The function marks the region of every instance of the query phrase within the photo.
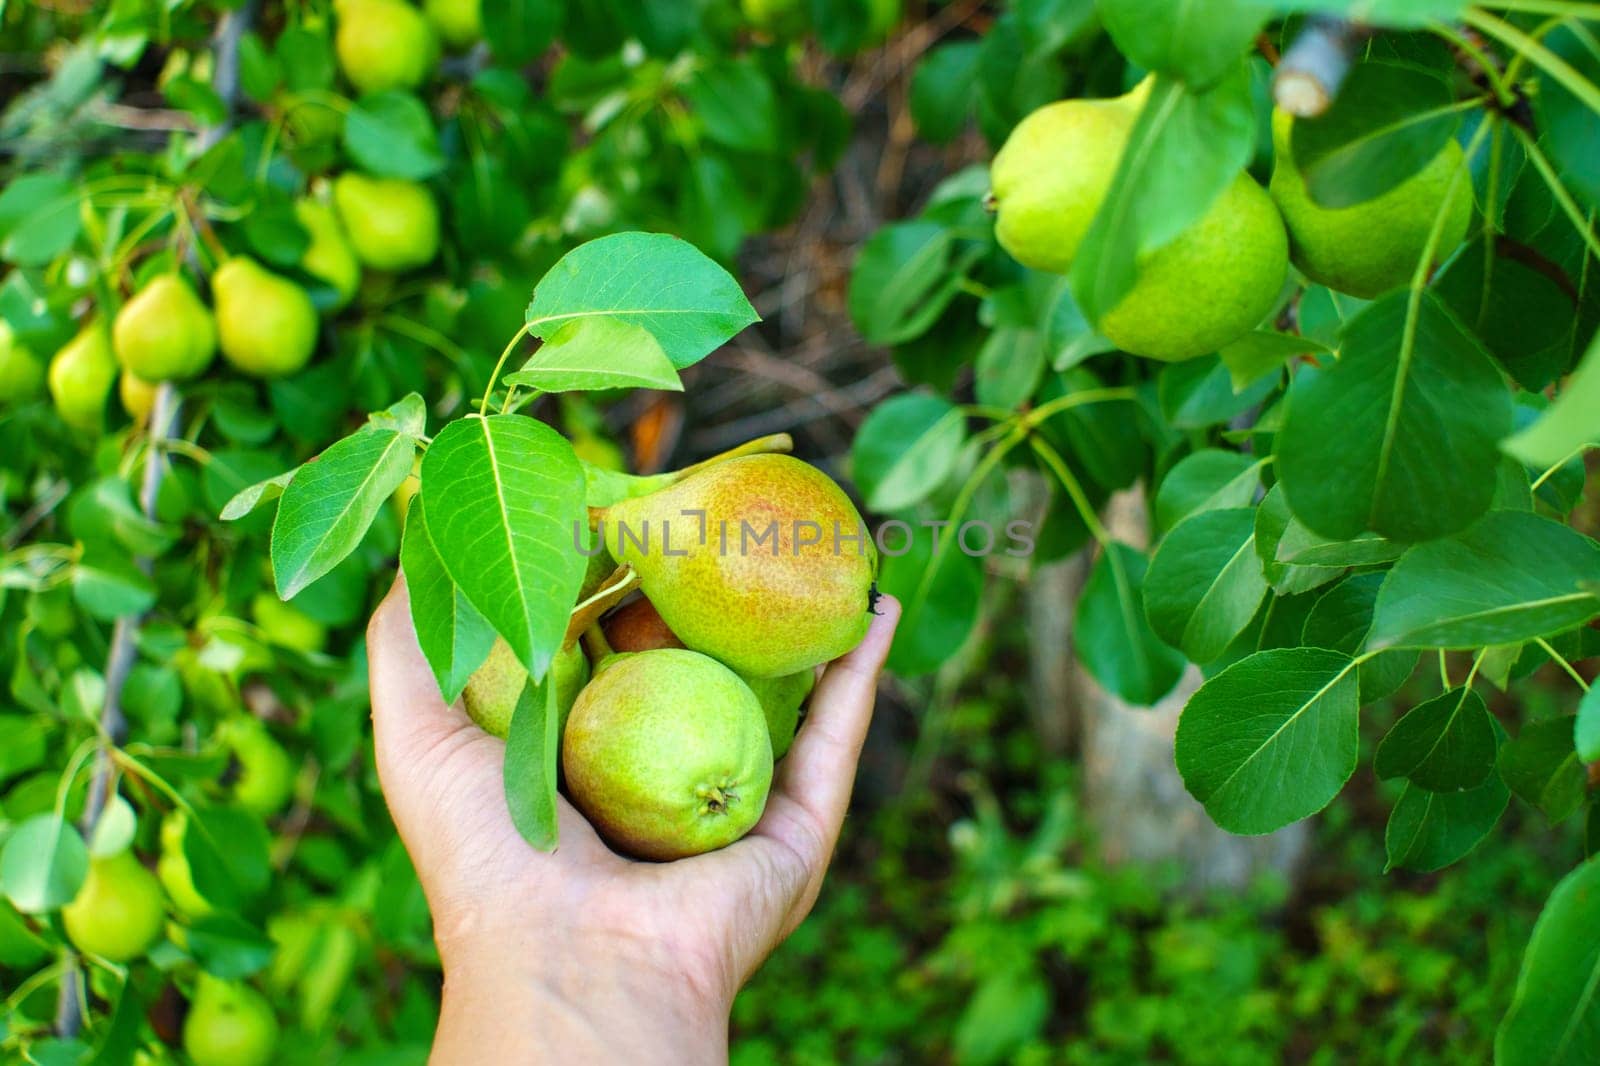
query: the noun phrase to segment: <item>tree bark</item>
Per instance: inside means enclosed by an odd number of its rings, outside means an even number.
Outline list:
[[[1186,874],[1179,891],[1196,898],[1216,889],[1241,889],[1267,871],[1294,879],[1308,841],[1307,822],[1265,836],[1240,838],[1218,828],[1186,790],[1174,764],[1174,740],[1181,709],[1202,681],[1198,669],[1191,666],[1175,689],[1152,708],[1136,707],[1101,688],[1075,660],[1071,644],[1072,618],[1089,569],[1088,553],[1041,569],[1030,580],[1027,604],[1034,647],[1031,680],[1042,745],[1054,753],[1077,747],[1084,765],[1083,801],[1101,861],[1111,865],[1176,863]],[[1141,491],[1120,492],[1106,507],[1106,525],[1115,538],[1137,545],[1148,541],[1148,522]]]

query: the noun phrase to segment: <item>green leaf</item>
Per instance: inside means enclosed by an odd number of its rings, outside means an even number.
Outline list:
[[[1195,87],[1203,87],[1235,69],[1268,18],[1269,9],[1258,0],[1208,0],[1204,3],[1173,3],[1169,0],[1099,0],[1095,8],[1118,50],[1140,67],[1173,75]]]
[[[1336,566],[1288,563],[1279,559],[1279,546],[1297,520],[1290,510],[1281,482],[1270,489],[1256,509],[1256,548],[1262,562],[1265,576],[1278,595],[1292,595],[1311,591],[1336,579],[1342,572],[1342,567]]]
[[[1370,643],[1371,647],[1468,648],[1533,640],[1570,629],[1600,614],[1595,582],[1600,582],[1600,545],[1556,521],[1523,511],[1493,512],[1458,537],[1413,546],[1394,566],[1380,594]]]
[[[1540,142],[1568,186],[1592,207],[1600,206],[1600,139],[1595,138],[1594,115],[1592,108],[1541,64],[1538,68],[1538,89],[1531,95],[1540,133]],[[1600,50],[1595,46],[1595,22],[1573,20],[1554,27],[1542,42],[1558,59],[1571,67],[1591,85],[1600,84]]]
[[[381,177],[418,181],[434,176],[444,169],[445,162],[431,118],[426,108],[416,96],[402,90],[389,90],[365,95],[353,105],[345,118],[343,135],[345,147],[354,161],[371,174]]]
[[[1459,531],[1486,512],[1493,496],[1499,440],[1511,430],[1511,399],[1497,370],[1478,342],[1431,293],[1421,295],[1412,333],[1407,330],[1407,292],[1398,292],[1370,304],[1344,327],[1339,363],[1325,370],[1302,369],[1289,391],[1283,428],[1278,444],[1278,472],[1294,514],[1314,530],[1331,539],[1350,540],[1369,530],[1403,541],[1425,540]]]
[[[977,40],[947,42],[930,49],[918,64],[911,80],[909,103],[912,116],[923,139],[933,143],[945,143],[955,138],[962,130],[971,114],[981,46]]]
[[[271,882],[273,871],[270,859],[270,838],[261,820],[237,807],[195,807],[187,821],[182,843],[183,855],[189,862],[196,891],[223,909],[236,909],[263,892]]]
[[[1161,639],[1183,651],[1193,662],[1206,663],[1218,658],[1250,622],[1268,589],[1254,548],[1255,511],[1249,508],[1208,510],[1184,520],[1163,539],[1152,560],[1144,584],[1145,610],[1153,630]]]
[[[1257,652],[1207,681],[1182,712],[1176,737],[1176,762],[1186,786],[1221,828],[1240,834],[1264,834],[1318,812],[1334,798],[1357,767],[1359,710],[1356,664],[1348,655],[1322,649],[1298,648]]]
[[[1218,356],[1213,355],[1173,364],[1163,368],[1158,379],[1157,394],[1161,411],[1176,429],[1200,429],[1226,423],[1263,402],[1276,388],[1278,379],[1274,376],[1262,377],[1243,390],[1235,391],[1231,373]]]
[[[928,574],[935,552],[933,536],[920,526],[905,530],[905,540],[886,522],[881,535],[879,589],[896,597],[904,609],[889,656],[890,669],[905,677],[930,674],[946,663],[973,633],[979,618],[984,580],[981,562],[956,548],[945,548],[935,572]]]
[[[427,404],[420,394],[412,392],[383,410],[368,414],[368,425],[374,428],[393,431],[420,441],[426,433]]]
[[[650,331],[677,369],[692,365],[758,318],[733,277],[689,244],[670,235],[629,232],[587,242],[567,254],[540,280],[525,314],[532,334],[546,339],[569,321],[606,314]]]
[[[1583,1066],[1593,1061],[1596,1040],[1600,1040],[1600,997],[1594,993],[1600,983],[1600,889],[1600,860],[1590,860],[1566,876],[1552,893],[1531,935],[1511,1005],[1496,1036],[1495,1061],[1499,1066]]]
[[[869,510],[882,513],[894,512],[916,505],[940,487],[954,470],[966,436],[964,420],[959,410],[942,397],[925,393],[905,393],[893,397],[876,407],[860,427],[853,442],[851,471]]]
[[[1540,810],[1552,824],[1564,821],[1582,806],[1587,790],[1587,772],[1575,749],[1574,715],[1527,723],[1520,733],[1500,749],[1498,763],[1500,775],[1513,792]]]
[[[683,89],[685,97],[703,125],[709,140],[739,151],[767,154],[778,150],[781,125],[778,120],[777,103],[771,81],[757,64],[749,60],[729,60],[710,63],[699,68]]]
[[[1278,333],[1268,330],[1255,330],[1226,345],[1218,351],[1218,357],[1228,369],[1235,392],[1241,392],[1277,371],[1290,359],[1302,355],[1328,352],[1329,348],[1316,341],[1299,335]]]
[[[1186,663],[1181,653],[1162,642],[1151,628],[1144,609],[1143,592],[1148,562],[1142,552],[1118,541],[1107,545],[1090,574],[1079,601],[1073,630],[1077,654],[1085,669],[1108,690],[1137,707],[1153,706],[1177,684]]]
[[[218,913],[197,919],[186,931],[186,944],[200,966],[209,973],[227,980],[241,980],[262,971],[272,960],[278,945],[258,928],[237,915]]]
[[[554,687],[547,676],[539,682],[529,681],[524,687],[514,710],[508,732],[503,770],[505,791],[513,822],[525,840],[539,851],[554,851],[558,842],[557,758],[560,745],[560,716],[556,707]]]
[[[44,266],[70,247],[80,232],[81,222],[77,184],[65,177],[46,171],[14,177],[0,193],[0,258],[20,266]]]
[[[505,384],[527,386],[547,392],[597,390],[617,388],[641,388],[682,391],[683,385],[674,366],[654,336],[643,327],[618,318],[601,316],[572,321],[553,331],[521,369],[504,377]]]
[[[1466,7],[1469,0],[1277,0],[1273,7],[1282,13],[1299,12],[1337,14],[1349,20],[1377,27],[1422,28],[1436,21],[1453,21]]]
[[[1584,694],[1579,704],[1575,726],[1575,745],[1581,759],[1587,763],[1600,761],[1600,685],[1591,684]]]
[[[1386,829],[1387,869],[1405,869],[1421,872],[1431,872],[1449,866],[1464,857],[1489,835],[1509,804],[1510,792],[1498,775],[1491,773],[1484,783],[1467,791],[1431,792],[1408,783],[1393,808]]]
[[[1565,280],[1557,270],[1550,273],[1513,257],[1512,243],[1497,241],[1486,248],[1485,239],[1477,239],[1452,257],[1446,270],[1435,282],[1433,288],[1513,378],[1525,389],[1541,391],[1565,374],[1571,365],[1579,319],[1574,313],[1575,299],[1562,290]],[[1591,418],[1590,432],[1600,433]]]
[[[358,546],[381,508],[411,472],[416,448],[415,439],[390,430],[367,428],[337,442],[298,469],[282,494],[272,531],[271,553],[276,589],[285,601],[331,570]]]
[[[1498,743],[1494,724],[1485,702],[1474,690],[1465,687],[1446,692],[1411,709],[1397,722],[1378,747],[1373,766],[1380,779],[1406,778],[1413,784],[1431,792],[1451,792],[1469,790],[1481,785],[1494,771]]]
[[[574,528],[586,527],[585,477],[570,444],[550,427],[520,415],[462,418],[443,427],[422,462],[422,495],[427,530],[447,573],[469,602],[504,638],[533,677],[541,679],[565,635],[568,619],[587,565],[574,543]]]
[[[1554,403],[1530,426],[1506,440],[1502,445],[1505,451],[1530,466],[1541,470],[1562,463],[1583,445],[1600,445],[1600,361],[1600,333],[1597,333],[1578,369],[1562,387]]]
[[[1187,456],[1170,469],[1162,480],[1155,496],[1154,511],[1157,528],[1172,529],[1185,518],[1208,510],[1243,507],[1252,503],[1260,483],[1260,462],[1245,454],[1217,449],[1203,449]]]
[[[1349,576],[1320,595],[1304,619],[1300,641],[1305,646],[1325,648],[1353,655],[1360,651],[1370,631],[1376,603],[1385,575],[1380,572],[1367,572]],[[1359,698],[1363,707],[1398,690],[1415,668],[1419,655],[1416,651],[1386,650],[1359,665]]]
[[[942,224],[928,221],[913,221],[885,225],[868,239],[858,254],[850,280],[847,300],[851,318],[869,344],[892,345],[915,339],[930,329],[959,291],[967,260],[956,256],[954,233]]]
[[[472,606],[450,578],[428,534],[420,496],[413,499],[407,515],[400,556],[401,566],[406,578],[412,616],[419,646],[433,671],[446,701],[453,702],[462,692],[471,676],[487,657],[495,641],[495,630]]]
[[[520,67],[532,62],[550,46],[560,25],[563,5],[554,0],[482,0],[483,37],[498,60],[507,67]]]
[[[57,814],[39,814],[25,821],[10,834],[0,855],[0,889],[16,908],[24,914],[40,914],[55,910],[72,901],[87,876],[89,857],[86,845],[76,829]]]
[[[1035,393],[1044,372],[1046,360],[1042,337],[1036,330],[1001,327],[994,330],[980,349],[974,368],[974,396],[980,404],[1007,409],[1017,408]]]
[[[1256,130],[1245,67],[1238,62],[1230,76],[1207,92],[1196,94],[1164,75],[1158,75],[1129,137],[1108,193],[1082,243],[1071,268],[1072,290],[1086,318],[1096,324],[1121,301],[1135,281],[1138,259],[1165,246],[1201,218],[1247,163],[1254,148]]]
[[[1454,134],[1460,118],[1448,86],[1437,77],[1417,67],[1374,61],[1355,65],[1328,110],[1318,118],[1297,120],[1292,126],[1291,155],[1301,171],[1313,201],[1328,209],[1344,208],[1373,199],[1423,170],[1439,153]]]
[[[150,609],[156,602],[157,592],[154,582],[129,557],[104,549],[87,550],[71,571],[73,598],[90,616],[103,621],[113,621],[122,617],[138,615]]]

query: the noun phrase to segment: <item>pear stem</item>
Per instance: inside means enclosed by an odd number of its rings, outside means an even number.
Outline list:
[[[703,471],[708,468],[728,460],[761,454],[790,453],[793,449],[793,438],[787,433],[779,433],[758,438],[718,454],[677,471],[672,475],[674,481],[680,481]]]
[[[582,639],[591,661],[595,666],[614,653],[608,642],[597,619],[584,631]]]
[[[625,565],[614,571],[599,591],[576,606],[571,613],[563,647],[568,649],[586,632],[597,625],[599,618],[639,584],[638,575],[629,567]]]

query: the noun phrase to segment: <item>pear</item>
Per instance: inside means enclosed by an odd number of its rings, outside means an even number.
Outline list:
[[[266,998],[245,983],[223,980],[202,972],[182,1028],[183,1049],[195,1066],[265,1066],[274,1061],[279,1037],[279,1025]]]
[[[45,383],[46,371],[43,362],[26,346],[16,339],[13,329],[4,319],[0,319],[0,405],[25,402],[38,396]]]
[[[481,0],[425,0],[424,9],[425,15],[437,34],[448,47],[457,50],[465,50],[483,37]]]
[[[112,334],[115,354],[122,366],[146,382],[186,381],[203,374],[213,361],[217,346],[217,330],[211,314],[182,275],[175,272],[157,275],[123,306],[114,321]]]
[[[643,859],[669,860],[714,850],[738,840],[757,823],[764,808],[773,773],[772,749],[762,708],[753,692],[737,675],[709,657],[683,649],[662,649],[610,657],[577,698],[563,737],[562,758],[570,798],[605,838],[628,853]]]
[[[102,320],[95,318],[53,356],[48,373],[48,385],[57,411],[68,426],[85,434],[97,434],[103,429],[106,402],[115,382],[118,369],[112,350],[109,331]]]
[[[1257,326],[1278,300],[1287,268],[1287,236],[1267,193],[1241,172],[1197,222],[1172,241],[1139,259],[1134,287],[1100,319],[1099,331],[1126,352],[1167,361],[1180,361],[1212,352]],[[991,170],[997,239],[1016,260],[1034,269],[1066,274],[1108,191],[1130,132],[1148,93],[1149,78],[1127,94],[1110,100],[1066,100],[1041,107],[1020,122],[994,160]]]
[[[402,0],[336,0],[338,26],[334,44],[340,65],[349,81],[363,94],[395,89],[415,89],[427,79],[438,60],[438,42],[428,21],[416,8]]]
[[[877,557],[871,534],[848,497],[828,475],[789,455],[763,454],[720,461],[648,496],[620,500],[602,512],[601,527],[611,555],[637,572],[642,590],[686,647],[708,654],[746,677],[778,677],[838,657],[856,646],[868,630]]]
[[[68,937],[79,950],[118,963],[125,963],[142,955],[160,939],[164,925],[164,899],[160,883],[138,860],[130,850],[115,855],[91,858],[86,878],[74,899],[62,909],[62,918]]]
[[[219,737],[231,752],[235,765],[231,786],[234,800],[245,810],[262,818],[274,816],[286,805],[293,793],[295,774],[294,764],[287,752],[259,721],[253,718],[236,718],[225,723],[218,732]]]
[[[183,850],[188,821],[187,816],[181,811],[175,811],[162,822],[160,833],[161,848],[156,867],[156,876],[175,908],[186,917],[195,918],[205,917],[214,911],[214,906],[199,891],[194,881],[192,868]]]
[[[335,180],[333,190],[335,204],[356,255],[362,263],[381,271],[397,272],[425,265],[433,259],[439,248],[439,215],[433,196],[424,185],[397,179],[378,179],[347,171]]]
[[[815,668],[806,668],[794,673],[776,678],[749,678],[745,680],[761,704],[766,722],[775,760],[783,758],[791,746],[796,735],[802,706],[814,687],[816,679]]]
[[[1464,173],[1452,183],[1452,179],[1464,166],[1462,148],[1453,138],[1421,171],[1374,198],[1342,208],[1326,208],[1313,200],[1291,153],[1292,116],[1279,110],[1272,118],[1276,160],[1268,189],[1287,225],[1293,263],[1308,279],[1353,296],[1372,298],[1409,282],[1424,252],[1432,226],[1442,207],[1446,215],[1436,253],[1441,261],[1463,242],[1472,218],[1473,198],[1470,174]]]
[[[991,164],[991,199],[996,212],[996,240],[1019,263],[1039,271],[1066,273],[1112,182],[1127,137],[1148,93],[1148,79],[1127,94],[1115,98],[1062,100],[1037,109],[1018,123]]]
[[[1283,222],[1265,190],[1242,172],[1197,222],[1170,243],[1139,259],[1135,284],[1100,320],[1099,332],[1126,352],[1164,361],[1179,361],[1212,353],[1258,326],[1279,301],[1288,267],[1288,243]]]
[[[300,262],[301,269],[330,286],[337,293],[336,309],[347,306],[355,294],[361,279],[361,267],[332,206],[317,200],[303,198],[294,204],[297,219],[311,238]]]
[[[815,668],[807,667],[793,673],[774,678],[742,677],[758,698],[767,721],[775,759],[782,758],[792,743],[797,729],[800,709],[815,684]],[[641,597],[618,608],[603,620],[602,627],[606,642],[615,653],[622,654],[665,648],[683,648],[683,644],[667,625],[648,598]]]
[[[154,408],[156,396],[159,386],[147,381],[124,368],[119,378],[118,389],[119,398],[124,409],[135,422],[142,422],[148,419]]]
[[[602,621],[602,630],[608,645],[614,652],[625,653],[665,648],[684,648],[684,644],[666,623],[648,598],[641,597],[617,608]]]
[[[528,679],[527,672],[506,642],[498,637],[486,661],[470,678],[463,693],[464,706],[470,718],[486,732],[503,739],[508,735],[513,713]],[[558,730],[564,731],[574,703],[590,676],[589,663],[581,648],[575,643],[557,652],[550,667],[560,719]]]
[[[221,350],[225,358],[240,371],[254,377],[268,378],[291,375],[306,366],[316,348],[319,318],[306,292],[297,284],[266,269],[246,256],[235,256],[223,264],[215,273],[212,280]]]

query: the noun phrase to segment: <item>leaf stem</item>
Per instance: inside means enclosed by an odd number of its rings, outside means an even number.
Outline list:
[[[1571,663],[1543,638],[1536,638],[1535,643],[1576,682],[1582,691],[1587,692],[1590,688],[1589,684],[1576,670]]]
[[[1600,256],[1600,240],[1594,232],[1591,219],[1585,216],[1569,191],[1561,181],[1554,168],[1533,137],[1525,130],[1513,123],[1512,128],[1523,148],[1528,159],[1535,167],[1558,203],[1593,255]]]
[[[1575,448],[1540,474],[1530,487],[1530,492],[1536,492],[1556,473],[1569,462],[1581,456],[1590,448],[1597,445],[1586,441]]]
[[[1079,406],[1096,403],[1136,399],[1137,393],[1130,387],[1108,387],[1072,393],[1049,401],[1019,416],[1018,421],[1025,427],[1030,429],[1054,414]]]
[[[1088,499],[1080,483],[1057,451],[1037,435],[1031,435],[1028,439],[1030,445],[1055,475],[1071,499],[1085,525],[1102,549],[1110,544],[1111,538]]]
[[[1592,111],[1600,116],[1600,91],[1579,72],[1541,42],[1510,23],[1482,11],[1470,7],[1461,14],[1465,23],[1502,42],[1547,74]]]
[[[492,371],[484,394],[480,402],[479,411],[480,417],[487,415],[490,398],[499,377],[508,359],[522,339],[530,334],[535,323],[528,321],[521,326],[506,345]]]

